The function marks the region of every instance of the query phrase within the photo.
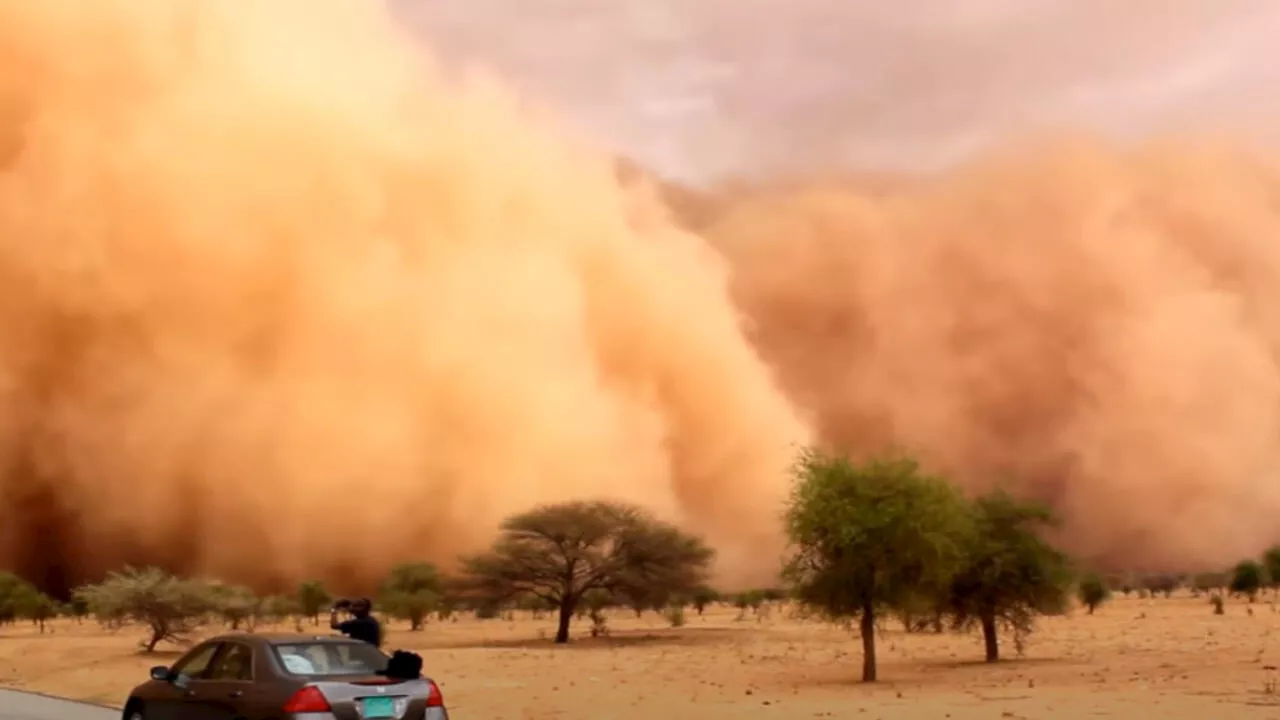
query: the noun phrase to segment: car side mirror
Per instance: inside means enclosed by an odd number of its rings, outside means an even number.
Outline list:
[[[171,672],[169,668],[165,666],[155,666],[150,669],[150,677],[154,680],[165,682],[169,681],[171,678]]]

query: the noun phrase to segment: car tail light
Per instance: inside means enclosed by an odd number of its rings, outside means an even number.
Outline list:
[[[427,707],[443,707],[444,703],[442,694],[437,684],[433,681],[427,680],[429,688],[426,704]]]
[[[287,713],[319,713],[330,712],[332,708],[320,689],[314,686],[306,686],[295,692],[285,704],[282,710]]]

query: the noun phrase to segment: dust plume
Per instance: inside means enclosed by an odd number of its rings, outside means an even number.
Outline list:
[[[1280,509],[1280,289],[1280,175],[1258,155],[1211,142],[1170,141],[1129,149],[1080,139],[1022,147],[931,179],[767,183],[755,189],[677,193],[616,177],[613,162],[492,82],[445,79],[378,4],[363,0],[175,1],[0,0],[0,386],[0,561],[56,588],[129,560],[267,584],[316,575],[356,587],[399,560],[422,557],[443,562],[486,543],[500,518],[540,502],[595,496],[634,501],[706,535],[719,548],[724,582],[763,582],[775,572],[781,543],[777,517],[795,444],[817,438],[857,452],[907,447],[972,488],[1003,482],[1053,502],[1067,519],[1061,537],[1072,551],[1111,566],[1191,567],[1231,561],[1276,539],[1271,520]]]
[[[0,459],[5,463],[0,561],[56,587],[133,559],[264,584],[321,575],[351,587],[378,578],[392,562],[423,557],[445,562],[488,541],[499,519],[537,503],[589,496],[635,501],[703,532],[721,550],[720,573],[743,582],[772,575],[780,544],[776,518],[787,464],[806,431],[741,332],[721,261],[700,239],[673,226],[651,197],[619,187],[609,158],[573,143],[491,83],[450,84],[441,79],[377,4],[361,0],[275,0],[261,3],[0,0],[0,331]]]
[[[734,296],[754,322],[751,336],[798,405],[815,415],[820,436],[855,453],[907,447],[974,490],[1001,484],[1053,504],[1065,518],[1060,539],[1076,554],[1110,568],[1184,571],[1224,566],[1280,540],[1274,519],[1280,510],[1280,320],[1280,172],[1274,162],[1212,141],[1181,140],[1126,149],[1102,142],[1074,140],[1025,147],[901,189],[866,191],[856,183],[824,183],[774,193],[766,189],[721,199],[718,209],[700,208],[707,235],[734,266]]]

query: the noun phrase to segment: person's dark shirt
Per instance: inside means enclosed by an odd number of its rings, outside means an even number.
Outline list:
[[[366,616],[349,619],[338,624],[336,630],[351,638],[369,643],[380,648],[382,638],[380,623],[373,616]]]

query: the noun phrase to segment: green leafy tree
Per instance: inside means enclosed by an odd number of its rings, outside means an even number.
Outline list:
[[[538,596],[557,607],[558,621],[555,643],[568,643],[570,625],[583,595],[597,588],[619,596],[641,588],[670,595],[690,591],[703,583],[714,552],[700,540],[654,518],[638,508],[621,503],[578,501],[540,507],[513,517],[503,522],[498,538],[489,552],[464,559],[465,587],[470,594],[499,603],[525,595]]]
[[[232,585],[210,584],[211,601],[214,610],[232,631],[244,628],[252,633],[256,625],[255,621],[261,601],[250,588]]]
[[[1250,603],[1254,602],[1260,590],[1265,586],[1267,581],[1265,567],[1257,561],[1251,559],[1242,561],[1235,566],[1229,586],[1229,590],[1233,593],[1246,596]]]
[[[704,585],[694,590],[690,596],[691,603],[699,616],[703,615],[706,608],[711,604],[720,601],[720,594],[714,589]]]
[[[284,623],[292,619],[295,632],[301,632],[303,627],[302,621],[307,616],[298,597],[287,595],[271,595],[261,599],[256,608],[252,619],[253,625],[272,625]]]
[[[760,590],[762,598],[764,602],[779,602],[784,600],[787,598],[787,594],[785,590],[781,588],[765,588]]]
[[[36,591],[34,587],[13,573],[5,572],[0,572],[0,623],[11,623],[20,616],[21,604],[23,600]]]
[[[965,563],[951,583],[947,607],[958,628],[981,627],[987,663],[999,660],[998,630],[1002,626],[1013,632],[1016,646],[1021,649],[1024,639],[1033,631],[1036,615],[1061,613],[1066,609],[1071,579],[1070,565],[1067,556],[1043,540],[1040,533],[1054,525],[1056,519],[1047,508],[1036,504],[1019,502],[1001,489],[975,499],[972,506],[975,527],[965,547]]]
[[[78,624],[84,623],[82,622],[90,613],[86,602],[81,598],[73,596],[70,601],[66,604],[65,610],[66,614],[74,618]]]
[[[296,594],[298,604],[303,614],[311,620],[313,625],[318,625],[320,621],[320,616],[333,602],[332,596],[321,582],[316,580],[312,580],[301,583]]]
[[[1081,578],[1077,588],[1077,598],[1087,609],[1088,614],[1092,615],[1098,607],[1107,601],[1111,595],[1111,591],[1107,583],[1097,573],[1089,573]]]
[[[1264,567],[1266,577],[1268,581],[1268,587],[1275,593],[1280,587],[1280,546],[1273,546],[1267,550],[1264,554],[1262,563]]]
[[[141,645],[146,652],[153,652],[161,641],[184,642],[195,629],[201,617],[215,609],[213,592],[207,583],[175,577],[156,568],[139,569],[128,567],[122,571],[109,573],[103,583],[78,589],[75,595],[85,602],[91,613],[105,623],[125,619],[148,627],[148,635]]]
[[[752,589],[741,592],[734,596],[733,601],[734,606],[739,610],[738,620],[744,619],[748,610],[758,614],[765,601],[763,593],[760,590]]]
[[[1231,574],[1222,572],[1207,572],[1194,575],[1191,581],[1193,590],[1199,593],[1219,593],[1226,589],[1230,584]]]
[[[393,567],[379,589],[379,603],[390,616],[409,621],[411,631],[420,631],[429,615],[437,609],[443,593],[443,583],[436,566],[425,562],[410,562]]]
[[[632,610],[636,617],[640,618],[646,610],[657,612],[661,612],[670,604],[677,600],[669,588],[655,587],[647,587],[641,583],[624,583],[623,587],[615,591],[615,596],[627,607]]]
[[[967,537],[972,531],[972,518],[962,495],[945,480],[924,473],[915,461],[907,458],[875,459],[857,466],[844,457],[827,455],[812,449],[803,451],[794,468],[795,482],[786,513],[786,528],[795,552],[784,568],[784,576],[793,583],[798,602],[835,620],[858,619],[863,648],[863,682],[877,680],[875,633],[879,613],[897,608],[920,592],[942,595],[963,562]]]
[[[41,634],[46,632],[47,622],[57,617],[58,603],[47,595],[37,590],[34,586],[26,585],[15,597],[14,603],[17,614],[23,619],[29,620],[37,625]]]
[[[1141,579],[1141,587],[1153,596],[1157,594],[1162,594],[1167,598],[1171,597],[1173,593],[1179,586],[1182,580],[1179,576],[1172,574],[1153,574],[1145,576]]]

